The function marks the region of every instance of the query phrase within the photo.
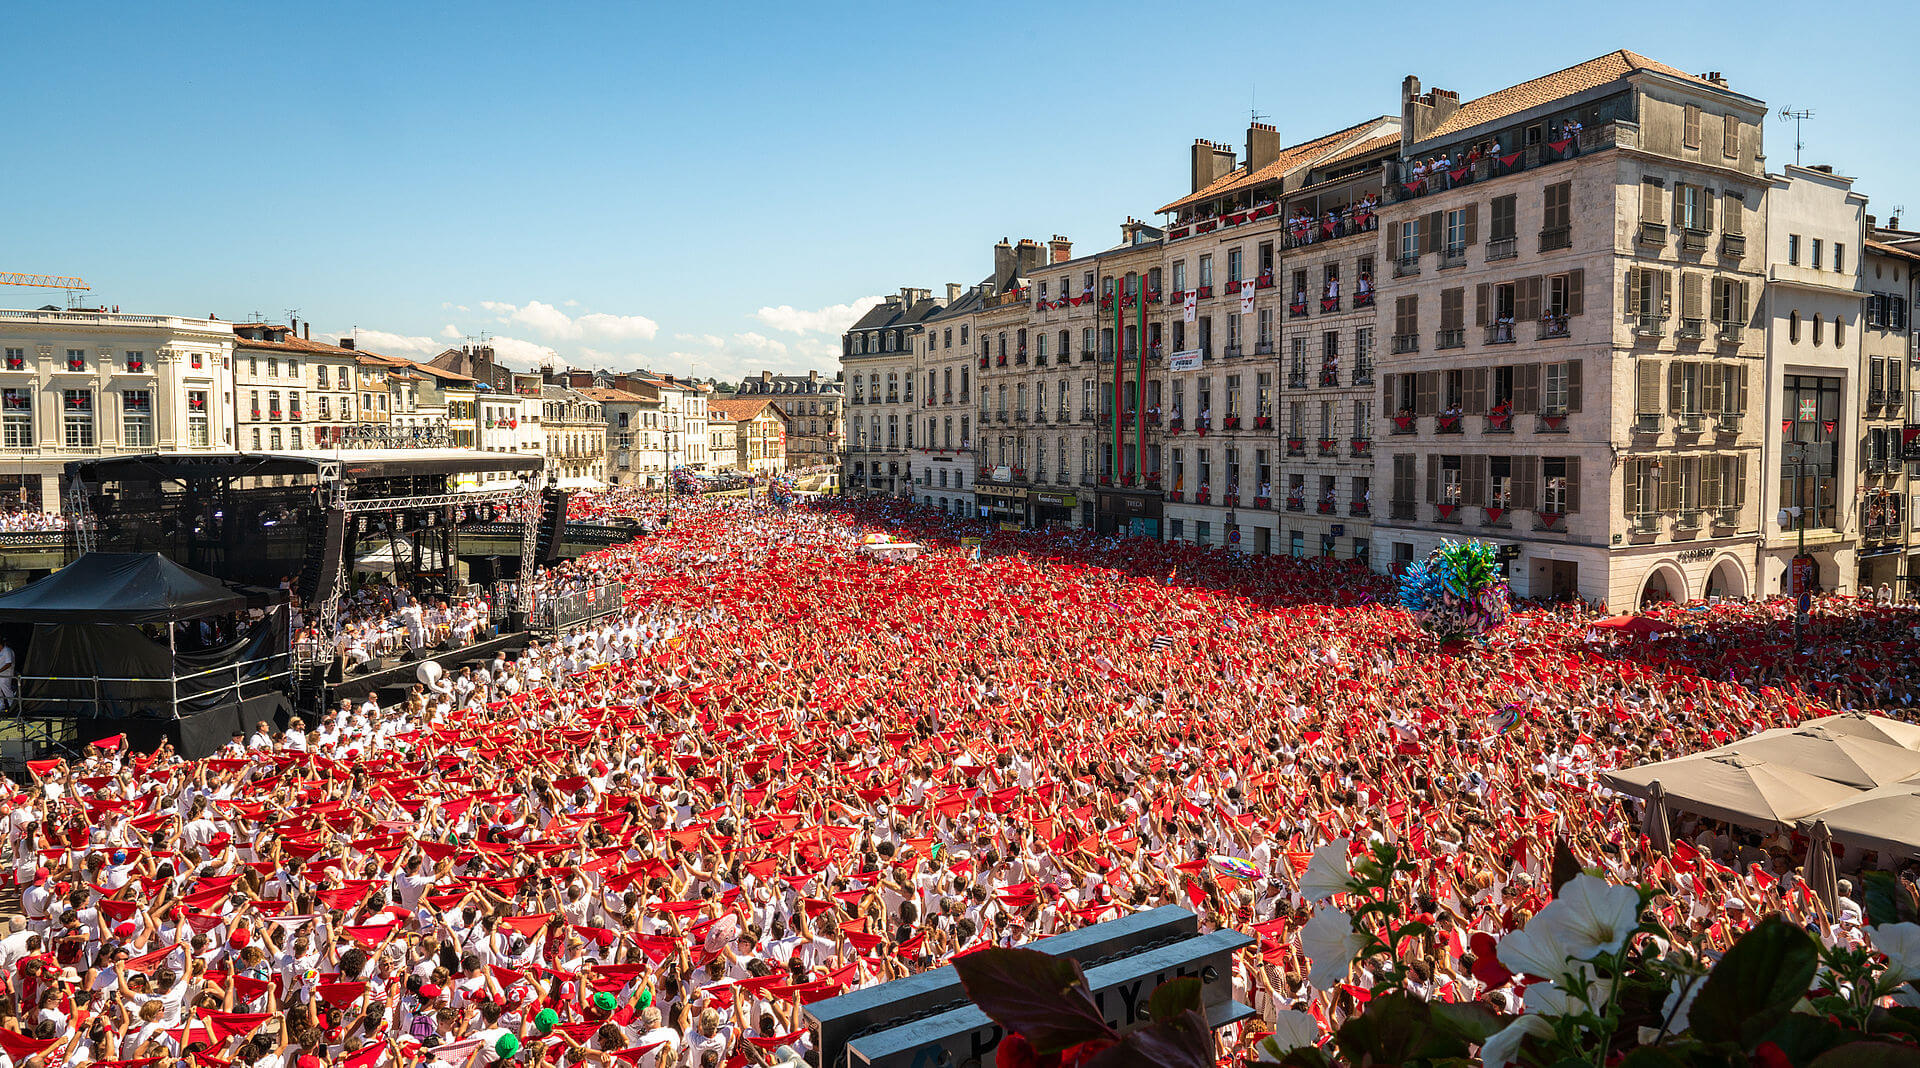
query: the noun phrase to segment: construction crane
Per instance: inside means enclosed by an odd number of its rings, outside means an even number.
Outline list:
[[[80,278],[73,277],[4,272],[0,272],[0,284],[84,291],[92,288]]]

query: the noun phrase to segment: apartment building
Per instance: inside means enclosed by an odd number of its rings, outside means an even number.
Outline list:
[[[1167,270],[1180,311],[1171,324],[1173,351],[1167,377],[1168,537],[1249,551],[1371,560],[1372,439],[1376,418],[1373,384],[1380,280],[1376,235],[1384,168],[1397,157],[1399,120],[1384,115],[1286,147],[1274,126],[1254,122],[1247,131],[1245,164],[1236,166],[1233,149],[1201,139],[1192,146],[1192,193],[1162,208],[1176,217],[1167,232]]]
[[[234,324],[235,445],[247,451],[322,448],[339,441],[343,432],[354,424],[354,375],[356,351],[310,339],[310,331],[297,331],[293,325],[258,322]]]
[[[1916,353],[1911,310],[1920,278],[1920,237],[1913,236],[1907,248],[1895,243],[1900,235],[1896,218],[1888,231],[1875,228],[1873,217],[1867,215],[1861,283],[1864,296],[1860,335],[1861,353],[1867,384],[1860,413],[1863,453],[1868,474],[1860,521],[1865,543],[1857,556],[1857,585],[1862,591],[1885,585],[1910,596],[1915,588],[1911,580],[1920,566],[1920,538],[1915,538],[1911,461],[1920,459],[1920,455],[1909,451],[1908,442],[1920,443],[1920,429],[1911,425],[1919,398],[1911,394]]]
[[[230,322],[174,316],[123,314],[113,309],[43,309],[0,310],[0,510],[61,511],[64,466],[69,460],[124,453],[218,451],[232,449],[232,357],[237,339]]]
[[[1044,246],[1030,238],[1011,243],[1003,239],[995,245],[991,290],[984,294],[974,324],[976,385],[975,506],[981,515],[1007,525],[1025,525],[1030,521],[1032,452],[1038,439],[1031,432],[1031,409],[1015,414],[1020,401],[1030,396],[1035,383],[1034,342],[1029,322],[1032,281],[1049,255]]]
[[[1863,252],[1866,198],[1852,188],[1853,181],[1828,169],[1789,166],[1771,177],[1765,198],[1767,271],[1762,319],[1767,352],[1763,421],[1763,468],[1759,479],[1761,546],[1758,595],[1790,593],[1789,572],[1796,557],[1807,564],[1816,589],[1850,592],[1855,588],[1867,519],[1887,489],[1887,470],[1872,454],[1864,424],[1867,396],[1862,374]],[[1879,548],[1895,533],[1881,525],[1873,529],[1872,547]]]
[[[1761,518],[1752,488],[1760,469],[1764,331],[1754,328],[1764,282],[1766,176],[1760,147],[1764,103],[1732,91],[1716,73],[1697,77],[1626,51],[1617,52],[1472,100],[1405,79],[1398,156],[1387,169],[1377,254],[1392,270],[1391,306],[1381,296],[1380,329],[1390,339],[1376,369],[1389,431],[1374,452],[1388,507],[1373,516],[1377,551],[1396,568],[1426,555],[1446,539],[1480,538],[1500,546],[1517,596],[1579,596],[1623,608],[1654,599],[1754,592]]]
[[[605,485],[607,424],[601,404],[578,389],[548,381],[541,389],[541,426],[545,439],[546,472],[563,489],[593,489]]]
[[[741,397],[768,397],[787,421],[786,472],[806,476],[838,471],[845,445],[845,395],[839,375],[832,379],[823,378],[817,370],[810,370],[804,375],[781,375],[768,371],[748,376],[740,385],[737,395]]]
[[[843,334],[842,371],[848,382],[847,456],[842,481],[846,491],[855,495],[911,495],[913,439],[916,413],[914,397],[915,362],[914,344],[925,321],[942,307],[926,289],[903,288],[868,311]]]
[[[606,479],[611,486],[658,486],[658,480],[664,473],[664,451],[656,450],[658,457],[650,467],[646,460],[649,451],[641,439],[650,431],[657,432],[658,399],[651,401],[641,393],[620,385],[583,387],[577,391],[601,407],[605,421],[606,443]],[[619,376],[615,381],[624,380],[627,376]]]
[[[951,515],[976,515],[974,484],[976,468],[973,440],[977,408],[973,393],[975,326],[986,297],[991,295],[991,278],[963,290],[959,284],[948,283],[943,307],[927,320],[916,342],[918,372],[922,380],[921,434],[917,437],[912,455],[915,500]]]
[[[1163,275],[1164,230],[1129,217],[1121,226],[1119,243],[1094,255],[1049,266],[1063,293],[1042,316],[1057,328],[1056,424],[1060,432],[1054,448],[1055,481],[1065,488],[1077,480],[1083,494],[1080,503],[1081,520],[1101,531],[1160,538],[1164,513],[1162,476],[1164,426],[1157,413],[1164,381],[1166,303]],[[1066,359],[1070,339],[1080,342],[1070,365]]]
[[[709,423],[717,443],[713,452],[713,466],[716,471],[724,467],[750,475],[767,477],[785,474],[787,467],[788,418],[770,398],[757,396],[709,400]],[[722,463],[722,452],[729,458]]]

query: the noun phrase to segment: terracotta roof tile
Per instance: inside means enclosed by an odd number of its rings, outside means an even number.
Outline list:
[[[738,399],[713,399],[708,402],[708,410],[710,414],[717,413],[732,421],[747,421],[757,417],[771,406],[771,398],[740,398]]]
[[[1309,165],[1336,151],[1363,132],[1383,122],[1392,121],[1390,116],[1380,116],[1330,134],[1282,149],[1277,159],[1249,176],[1248,165],[1244,164],[1200,190],[1160,208],[1160,212],[1175,211],[1183,207],[1274,180],[1299,167]]]
[[[1634,72],[1650,71],[1716,89],[1723,87],[1625,49],[1620,49],[1570,67],[1464,102],[1455,113],[1431,132],[1422,142],[1441,138],[1617,81]]]
[[[1332,167],[1351,162],[1376,153],[1382,153],[1399,145],[1400,136],[1397,132],[1365,140],[1338,154],[1327,159],[1315,162],[1317,167]]]

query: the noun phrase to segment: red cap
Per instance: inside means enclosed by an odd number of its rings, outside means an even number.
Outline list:
[[[245,947],[250,942],[250,931],[244,927],[234,931],[230,936],[228,941],[230,946],[237,948]]]
[[[441,992],[437,985],[430,983],[420,985],[419,992],[421,997],[428,1000],[432,1000],[438,998]]]
[[[42,866],[35,869],[34,878],[36,882],[45,881],[50,875],[49,868]]]

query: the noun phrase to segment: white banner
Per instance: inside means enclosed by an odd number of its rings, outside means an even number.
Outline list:
[[[1196,322],[1197,308],[1197,291],[1188,291],[1184,298],[1184,316],[1185,322],[1190,324]]]
[[[1254,308],[1254,301],[1255,283],[1251,279],[1240,282],[1240,312],[1241,316],[1252,315]]]
[[[1180,372],[1196,370],[1202,365],[1202,350],[1195,349],[1175,353],[1169,358],[1168,369],[1174,372]]]

